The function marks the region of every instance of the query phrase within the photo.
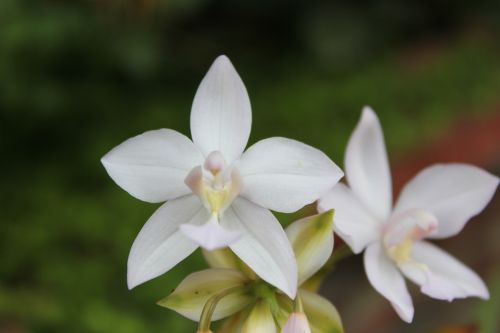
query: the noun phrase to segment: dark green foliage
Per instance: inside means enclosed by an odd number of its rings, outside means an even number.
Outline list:
[[[0,242],[0,327],[17,327],[23,332],[106,332],[129,333],[156,332],[195,332],[194,324],[154,304],[163,297],[188,273],[204,266],[198,253],[169,273],[130,292],[126,288],[126,260],[133,239],[156,206],[140,202],[118,188],[105,173],[98,159],[121,141],[146,130],[167,127],[189,134],[189,109],[198,84],[216,55],[226,53],[232,60],[246,84],[252,99],[254,114],[251,142],[270,136],[288,136],[321,148],[342,166],[343,148],[364,104],[371,104],[380,115],[391,152],[417,145],[422,137],[432,137],[458,113],[479,112],[498,98],[500,75],[498,3],[479,0],[471,9],[449,1],[411,1],[404,5],[390,0],[344,5],[315,1],[151,1],[40,1],[0,0],[0,151],[2,158],[0,180],[1,223]]]

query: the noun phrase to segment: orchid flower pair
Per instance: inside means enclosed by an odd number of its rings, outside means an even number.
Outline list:
[[[128,261],[128,287],[132,288],[168,271],[200,247],[205,251],[207,260],[213,268],[189,275],[171,295],[159,303],[193,320],[200,320],[200,328],[209,329],[210,321],[227,317],[223,332],[306,332],[321,333],[342,331],[341,320],[332,304],[303,287],[331,257],[333,246],[333,230],[357,253],[364,251],[364,265],[369,281],[378,292],[388,299],[403,320],[411,322],[414,310],[403,276],[420,285],[422,292],[434,298],[449,300],[471,296],[488,298],[487,287],[474,272],[424,239],[449,237],[458,233],[470,218],[479,213],[492,198],[498,185],[498,178],[476,167],[460,164],[436,165],[423,170],[405,187],[393,209],[391,180],[382,130],[376,115],[370,108],[365,108],[360,121],[350,138],[346,152],[345,167],[349,186],[338,183],[344,173],[324,153],[308,145],[289,139],[276,137],[259,141],[244,151],[251,129],[251,108],[246,88],[228,58],[220,55],[215,61],[199,86],[191,110],[191,140],[177,131],[166,129],[150,131],[125,141],[103,157],[102,162],[111,178],[122,188],[138,199],[154,203],[164,202],[145,224],[133,244]],[[295,222],[284,231],[279,222],[270,211],[290,213],[316,201],[321,214]],[[335,210],[335,225],[331,218]]]

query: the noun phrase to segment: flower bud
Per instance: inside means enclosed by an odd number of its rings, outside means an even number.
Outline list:
[[[309,326],[308,320],[305,314],[301,312],[293,312],[289,317],[284,327],[281,332],[282,333],[311,333],[311,330]]]
[[[333,209],[323,213],[301,219],[291,224],[286,230],[287,235],[293,248],[297,262],[299,279],[299,285],[315,274],[326,262],[330,256],[333,250],[334,241],[333,230]]]
[[[252,297],[245,292],[243,287],[248,283],[248,278],[242,273],[238,271],[230,269],[208,269],[202,271],[193,273],[186,277],[172,293],[167,297],[159,301],[158,305],[171,309],[192,320],[198,321],[206,302],[213,296],[230,288],[241,286],[241,291],[232,293],[223,298],[217,306],[211,320],[217,320],[226,317],[243,309],[252,301]]]
[[[302,302],[304,312],[307,316],[310,326],[315,332],[328,333],[344,333],[343,327],[339,313],[331,302],[325,298],[319,295],[302,289],[300,290],[298,295]]]
[[[241,330],[241,333],[254,333],[259,332],[272,333],[276,333],[276,327],[275,322],[272,315],[269,303],[265,300],[259,300],[253,308],[245,322]]]

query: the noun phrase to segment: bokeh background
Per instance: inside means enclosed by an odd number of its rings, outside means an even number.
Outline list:
[[[195,324],[154,304],[171,291],[188,272],[205,267],[199,252],[167,274],[128,292],[126,285],[126,259],[134,237],[157,206],[138,201],[117,187],[105,173],[98,159],[120,142],[143,131],[165,127],[189,134],[189,108],[198,84],[217,54],[229,55],[246,84],[254,107],[251,142],[270,136],[286,136],[317,146],[342,165],[345,145],[365,103],[373,106],[382,120],[394,175],[395,192],[419,169],[431,163],[455,161],[474,163],[498,174],[500,170],[500,2],[496,0],[457,1],[447,0],[310,1],[108,0],[0,0],[0,180],[0,332],[88,332],[92,333],[195,332]],[[421,296],[414,287],[416,315],[413,326],[402,323],[386,301],[372,290],[364,276],[359,256],[343,261],[325,283],[322,291],[337,305],[349,333],[387,332],[498,333],[500,308],[500,200],[498,194],[482,215],[473,219],[461,235],[439,243],[473,268],[486,280],[492,294],[491,301],[463,300],[449,304]],[[296,216],[312,211],[310,206]],[[285,224],[292,218],[280,216]]]

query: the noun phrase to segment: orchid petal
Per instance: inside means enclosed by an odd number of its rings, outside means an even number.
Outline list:
[[[234,201],[230,208],[227,209],[221,219],[221,225],[231,230],[240,230],[244,233],[241,238],[230,246],[234,253],[243,261],[259,276],[267,282],[277,287],[293,299],[295,297],[297,286],[297,268],[293,251],[285,233],[280,224],[270,211],[255,204],[243,198],[238,197]]]
[[[241,330],[241,333],[254,333],[259,332],[272,333],[276,333],[276,325],[272,315],[271,308],[268,301],[261,299],[255,304],[248,317],[245,321]]]
[[[324,213],[304,218],[296,221],[287,227],[286,232],[294,251],[298,267],[299,285],[315,274],[327,261],[332,253],[334,244],[333,229],[333,211],[331,210]]]
[[[187,238],[198,244],[203,248],[207,250],[213,250],[225,247],[233,243],[241,236],[241,232],[228,230],[219,225],[217,217],[211,216],[209,221],[202,225],[183,224],[179,228]]]
[[[372,213],[380,220],[384,220],[388,218],[391,211],[392,203],[392,190],[390,170],[382,130],[378,118],[371,108],[365,106],[360,120],[350,138],[346,149],[345,164],[346,177],[349,185],[355,194]]]
[[[395,212],[399,212],[414,208],[426,210],[435,215],[439,222],[439,229],[429,238],[445,238],[453,236],[459,233],[470,218],[480,213],[492,198],[498,186],[498,177],[472,165],[454,163],[452,164],[437,164],[424,169],[404,187],[395,208]]]
[[[369,281],[375,289],[379,293],[391,302],[393,307],[401,318],[407,322],[411,322],[413,317],[414,310],[411,298],[402,275],[392,261],[386,254],[381,244],[378,242],[367,247],[364,256],[364,266]]]
[[[489,294],[486,286],[479,276],[469,268],[453,257],[433,244],[426,242],[417,242],[413,245],[412,252],[412,258],[416,263],[410,263],[401,265],[400,267],[405,275],[420,286],[423,293],[433,298],[451,301],[458,298],[464,298],[473,296],[485,299],[489,299]]]
[[[248,282],[247,278],[239,271],[228,269],[209,269],[189,274],[170,295],[158,302],[159,305],[173,310],[187,318],[195,321],[199,320],[204,306],[210,298],[227,289],[240,286],[242,287],[242,291],[237,291],[226,296],[218,303],[212,318],[212,320],[218,320],[231,315],[243,309],[252,301],[252,297],[243,290],[244,285]]]
[[[244,184],[241,195],[262,206],[278,212],[293,212],[316,200],[336,183],[343,176],[343,172],[321,151],[300,142],[289,139],[276,137],[259,141],[248,149],[243,155],[237,166],[240,172]]]
[[[475,166],[463,164],[437,164],[423,170],[408,183],[402,191],[395,208],[396,213],[402,211],[414,208],[426,210],[434,214],[438,218],[439,228],[430,238],[447,238],[460,232],[469,219],[482,211],[494,195],[499,181],[497,177]]]
[[[334,305],[327,299],[315,293],[299,289],[299,296],[302,302],[305,313],[309,321],[312,333],[343,333],[344,331],[340,316]]]
[[[333,187],[333,189],[320,199],[318,203],[318,210],[321,212],[331,209],[335,209],[334,231],[350,246],[354,253],[359,253],[368,245],[379,239],[382,222],[378,221],[375,217],[370,214],[352,191],[346,185],[339,183]]]
[[[194,99],[191,112],[191,132],[193,140],[206,157],[213,151],[220,151],[229,164],[240,157],[247,143],[251,127],[251,108],[249,98],[245,86],[227,56],[219,56],[214,62],[199,86]]]
[[[187,238],[177,229],[182,223],[201,224],[209,218],[209,214],[202,205],[197,197],[192,195],[169,201],[164,204],[153,214],[140,231],[133,244],[128,259],[128,285],[130,289],[144,282],[154,278],[166,272],[188,256],[198,248],[198,245]]]
[[[133,196],[141,200],[149,202],[162,202],[188,194],[190,190],[184,183],[185,177],[194,166],[203,162],[203,157],[197,147],[185,136],[175,131],[167,129],[160,129],[146,132],[127,140],[113,149],[104,156],[101,161],[111,178],[122,188]]]

